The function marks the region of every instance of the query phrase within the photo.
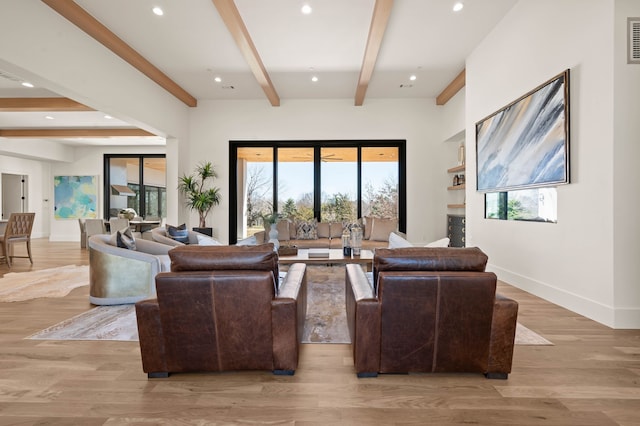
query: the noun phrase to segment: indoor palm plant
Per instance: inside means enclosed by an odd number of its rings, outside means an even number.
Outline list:
[[[207,228],[206,223],[206,218],[213,207],[219,205],[221,198],[220,189],[212,185],[213,180],[217,178],[217,174],[211,162],[198,164],[193,174],[187,175],[186,174],[179,178],[178,191],[186,197],[185,204],[189,209],[197,211],[199,216],[199,228],[203,229]],[[211,235],[210,228],[208,232],[204,232]]]

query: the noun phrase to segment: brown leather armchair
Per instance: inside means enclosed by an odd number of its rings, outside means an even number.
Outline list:
[[[180,246],[170,250],[171,271],[156,275],[157,298],[135,303],[143,368],[150,378],[165,377],[174,372],[245,370],[272,370],[274,374],[294,374],[298,362],[299,346],[302,339],[307,302],[306,265],[292,264],[283,280],[279,283],[278,258],[271,243],[257,246]]]
[[[359,265],[346,265],[346,300],[347,318],[352,344],[355,369],[358,377],[376,376],[380,373],[398,373],[417,372],[432,373],[451,372],[482,373],[488,378],[506,379],[511,371],[518,305],[515,301],[496,294],[496,275],[485,271],[487,257],[479,248],[420,248],[377,249],[373,261],[373,276],[368,278]]]

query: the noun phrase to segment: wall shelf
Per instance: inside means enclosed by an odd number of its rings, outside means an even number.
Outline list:
[[[446,189],[451,190],[464,190],[466,188],[466,184],[461,184],[459,185],[450,186]]]
[[[464,204],[447,204],[447,208],[454,209],[463,209],[467,206]]]
[[[450,173],[454,173],[458,172],[465,171],[465,164],[462,164],[448,169],[447,172]]]

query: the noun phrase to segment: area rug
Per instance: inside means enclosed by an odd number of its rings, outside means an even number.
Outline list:
[[[13,273],[7,273],[0,280],[0,302],[12,302],[28,300],[36,298],[45,297],[49,298],[66,296],[72,290],[78,287],[88,285],[89,283],[89,265],[80,266],[69,265],[55,268],[27,272]]]
[[[350,343],[346,319],[344,292],[344,268],[340,266],[314,266],[308,268],[308,306],[303,337],[303,343]],[[54,325],[27,338],[39,340],[95,340],[138,341],[138,336],[134,305],[99,306]],[[518,322],[515,345],[553,345],[547,340]]]

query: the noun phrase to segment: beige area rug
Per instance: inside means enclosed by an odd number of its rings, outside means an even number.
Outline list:
[[[308,270],[308,306],[303,339],[304,343],[350,343],[347,326],[344,295],[344,266],[310,266]],[[29,339],[44,340],[97,340],[138,341],[138,336],[134,305],[119,305],[117,306],[100,306],[59,323],[28,337]],[[518,323],[515,344],[520,345],[553,345],[548,340]]]
[[[61,267],[27,272],[13,273],[7,273],[0,280],[0,302],[12,302],[28,300],[36,298],[47,297],[49,298],[66,296],[72,290],[78,287],[88,285],[89,283],[89,265],[80,266],[69,265]]]

